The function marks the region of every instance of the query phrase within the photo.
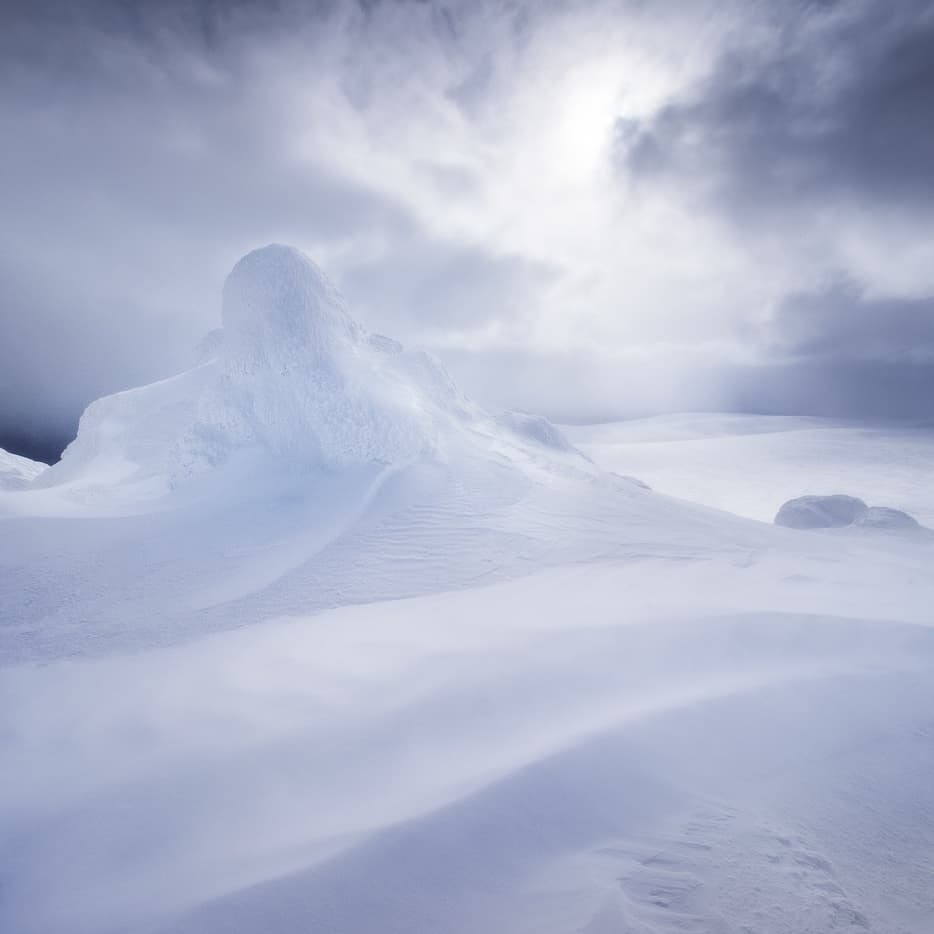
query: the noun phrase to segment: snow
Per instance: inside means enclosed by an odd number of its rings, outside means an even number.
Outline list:
[[[903,511],[887,507],[872,506],[856,518],[855,525],[865,527],[887,529],[915,529],[919,527],[919,523],[912,517]]]
[[[0,490],[16,490],[25,488],[43,472],[47,469],[47,465],[0,449]]]
[[[775,517],[775,524],[799,529],[827,528],[848,526],[859,520],[869,509],[864,502],[858,498],[841,494],[821,496],[810,495],[796,498],[788,501],[782,505]]]
[[[562,427],[569,440],[604,468],[638,476],[658,491],[770,523],[783,502],[804,495],[823,495],[840,491],[867,501],[906,511],[923,525],[934,528],[934,500],[928,494],[928,477],[934,454],[934,426],[808,417],[702,413],[671,415],[606,424]]]
[[[237,263],[224,285],[223,336],[219,377],[200,401],[199,416],[178,456],[187,464],[201,460],[213,465],[227,458],[232,447],[255,446],[292,462],[339,468],[366,462],[396,463],[414,458],[431,445],[434,412],[422,408],[427,398],[397,356],[375,352],[332,285],[312,262],[292,248],[275,245],[251,252]]]
[[[292,471],[343,470],[366,464],[402,465],[443,444],[443,436],[474,415],[435,361],[420,353],[407,353],[395,342],[366,333],[349,315],[337,290],[310,260],[294,248],[274,245],[253,251],[238,262],[223,286],[223,328],[210,334],[199,349],[202,365],[171,380],[97,400],[83,415],[76,440],[44,480],[44,486],[66,488],[81,498],[114,500],[113,486],[120,485],[126,501],[157,500],[189,485],[205,472],[211,474],[207,492],[214,494],[243,482],[243,473],[275,472],[285,465]],[[223,482],[219,468],[229,468],[230,478]]]
[[[928,535],[805,534],[769,522],[782,499],[808,493],[809,482],[934,515],[927,475],[919,468],[932,439],[922,431],[757,421],[755,434],[739,418],[567,429],[568,443],[544,418],[487,414],[462,396],[436,361],[358,326],[331,285],[301,253],[273,246],[246,256],[228,278],[223,323],[200,365],[176,378],[94,402],[61,463],[24,488],[0,492],[0,929],[21,933],[332,931],[340,934],[825,933],[830,930],[927,934],[934,918],[934,544]],[[719,466],[704,506],[664,494],[684,495],[697,472],[688,450]],[[809,479],[813,461],[845,469],[855,482],[825,486]],[[710,508],[755,503],[768,522]],[[637,474],[663,491],[656,494],[619,474]]]
[[[500,423],[522,437],[547,447],[563,451],[573,450],[571,444],[560,430],[551,422],[542,416],[516,411],[508,411],[499,416]]]

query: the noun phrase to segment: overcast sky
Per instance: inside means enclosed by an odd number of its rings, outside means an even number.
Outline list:
[[[71,437],[82,406],[99,395],[168,375],[190,364],[200,337],[219,323],[222,278],[242,252],[273,240],[303,247],[335,280],[367,327],[438,353],[466,391],[489,406],[525,408],[576,420],[694,408],[931,416],[934,403],[934,3],[911,0],[711,0],[347,2],[0,0],[0,446],[49,453]]]

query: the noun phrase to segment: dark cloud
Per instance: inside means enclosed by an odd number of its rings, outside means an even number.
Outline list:
[[[831,367],[826,360],[807,359],[793,362],[775,362],[751,367],[725,367],[718,376],[723,386],[723,405],[734,411],[768,414],[804,414],[830,417],[904,419],[934,424],[934,366],[922,363],[893,363],[882,361],[837,361]]]
[[[934,414],[934,297],[923,299],[871,298],[852,282],[838,282],[816,292],[792,294],[779,304],[757,339],[766,364],[754,367],[738,367],[723,374],[731,406],[762,412],[804,412],[817,415],[931,418]]]
[[[621,121],[618,128],[618,147],[625,166],[642,180],[673,176],[693,182],[712,204],[746,226],[755,221],[772,225],[790,211],[804,212],[837,197],[927,211],[934,209],[934,112],[930,104],[934,79],[934,5],[923,0],[903,0],[897,3],[855,1],[851,3],[788,5],[786,19],[763,40],[747,45],[735,40],[722,55],[711,76],[688,97],[671,103],[646,122]]]
[[[853,283],[842,281],[817,292],[793,294],[780,303],[768,325],[765,336],[772,352],[786,357],[814,359],[829,362],[867,363],[876,361],[888,364],[934,363],[934,297],[915,299],[869,298]]]
[[[0,258],[0,318],[3,324],[0,345],[0,447],[53,461],[73,436],[77,419],[84,407],[98,396],[159,378],[181,368],[189,360],[178,344],[176,330],[166,329],[161,308],[146,305],[143,295],[133,298],[131,293],[102,307],[96,290],[74,279],[69,287],[45,268]]]

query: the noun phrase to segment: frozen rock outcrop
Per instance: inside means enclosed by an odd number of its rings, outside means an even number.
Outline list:
[[[173,378],[103,398],[92,403],[82,416],[78,436],[43,481],[46,486],[75,481],[96,486],[131,485],[146,497],[178,486],[192,477],[235,461],[254,465],[251,469],[330,470],[361,464],[401,464],[435,449],[441,437],[477,414],[475,408],[459,394],[439,363],[428,354],[407,351],[392,339],[367,333],[350,315],[341,296],[320,269],[298,249],[273,244],[247,254],[235,265],[223,288],[222,328],[210,333],[199,349],[200,365]]]
[[[362,462],[394,463],[414,457],[433,443],[437,411],[448,401],[434,398],[418,380],[411,356],[386,338],[372,338],[350,316],[340,295],[319,268],[295,248],[274,245],[253,251],[238,262],[225,283],[223,297],[223,338],[217,357],[217,378],[200,399],[196,419],[175,449],[182,470],[221,463],[234,451],[247,447],[264,450],[282,458],[322,467],[339,467]]]
[[[82,415],[78,436],[60,461],[40,479],[44,486],[68,484],[79,490],[121,488],[130,499],[157,498],[202,476],[207,480],[192,487],[196,494],[223,489],[262,489],[254,479],[272,473],[304,476],[310,471],[338,471],[363,465],[404,466],[427,456],[440,461],[464,455],[493,458],[492,447],[504,444],[543,457],[584,459],[547,419],[519,412],[493,419],[461,394],[441,364],[429,354],[409,351],[389,337],[370,333],[351,317],[342,297],[319,268],[296,248],[274,244],[248,253],[233,268],[223,288],[222,327],[208,335],[198,350],[199,365],[170,379],[96,400]],[[214,471],[230,468],[230,483],[215,481]]]

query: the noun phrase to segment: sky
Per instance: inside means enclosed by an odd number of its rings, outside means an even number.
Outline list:
[[[486,406],[539,411],[562,422],[697,409],[934,418],[934,2],[877,0],[613,0],[332,0],[328,2],[169,0],[158,4],[113,0],[0,0],[0,447],[50,460],[73,435],[83,406],[103,394],[168,376],[196,362],[201,337],[219,324],[221,284],[239,255],[273,240],[300,246],[334,279],[365,326],[437,354],[464,390]]]

